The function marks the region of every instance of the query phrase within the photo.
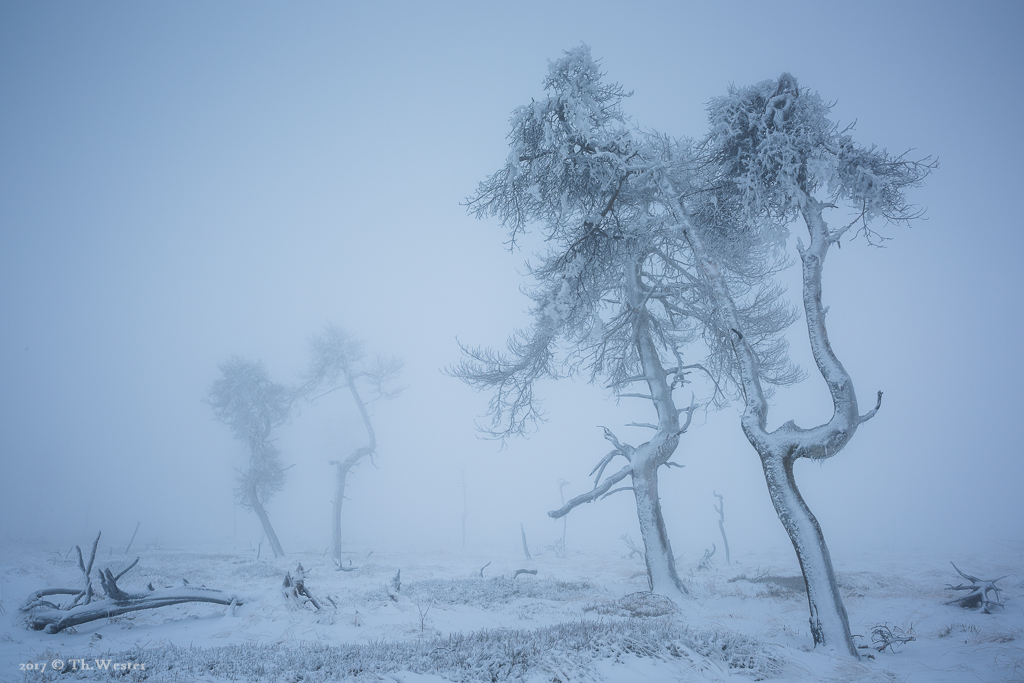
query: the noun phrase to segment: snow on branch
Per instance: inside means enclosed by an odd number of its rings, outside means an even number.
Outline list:
[[[627,465],[614,474],[609,476],[601,485],[596,487],[591,491],[571,499],[562,507],[557,510],[551,511],[547,514],[554,519],[560,518],[566,515],[573,509],[584,503],[588,503],[601,498],[617,483],[626,477],[632,475],[632,465]]]
[[[458,365],[446,369],[446,374],[460,379],[478,390],[494,389],[487,411],[491,419],[490,426],[481,431],[494,438],[525,435],[531,425],[543,420],[543,413],[533,391],[535,381],[542,378],[555,378],[553,343],[554,337],[553,331],[535,329],[528,333],[518,330],[508,341],[508,356],[487,348],[468,347],[460,344],[464,356]]]

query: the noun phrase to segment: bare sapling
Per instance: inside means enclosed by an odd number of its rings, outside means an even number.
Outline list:
[[[723,541],[725,556],[726,554],[727,564],[731,566],[730,552],[724,524],[725,520],[724,509],[724,499],[722,495],[713,491],[713,496],[718,498],[719,502],[715,509],[719,516],[718,524]]]

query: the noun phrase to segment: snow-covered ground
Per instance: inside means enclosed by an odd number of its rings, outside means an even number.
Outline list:
[[[323,552],[294,553],[283,559],[258,558],[251,549],[139,548],[140,563],[118,582],[128,592],[190,583],[245,592],[252,599],[237,607],[191,604],[133,613],[52,635],[25,629],[18,608],[29,593],[45,587],[76,586],[82,581],[75,552],[8,542],[0,546],[0,681],[103,679],[165,681],[329,681],[352,677],[408,683],[446,680],[609,681],[725,680],[832,681],[1024,681],[1024,552],[1004,546],[970,560],[924,554],[835,558],[852,628],[869,646],[873,628],[885,624],[915,637],[896,651],[875,652],[858,662],[811,648],[806,605],[794,556],[782,553],[734,558],[731,567],[717,554],[710,570],[696,571],[691,563],[679,567],[693,596],[678,608],[647,595],[643,562],[616,549],[557,557],[551,550],[526,561],[521,553],[421,553],[363,549],[346,556],[353,571],[339,572]],[[948,562],[952,558],[965,571],[987,579],[1007,575],[999,584],[1005,606],[985,615],[945,603],[956,595],[945,586],[962,582]],[[282,578],[300,563],[306,569],[306,587],[325,605],[323,610],[291,603],[282,595]],[[95,564],[118,571],[132,560],[101,545]],[[510,578],[516,569],[537,569],[537,574]],[[401,588],[397,593],[389,585],[399,569]]]

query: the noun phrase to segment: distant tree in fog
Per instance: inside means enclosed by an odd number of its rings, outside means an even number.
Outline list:
[[[463,346],[464,360],[448,372],[478,389],[492,391],[489,433],[499,439],[522,434],[543,416],[533,390],[537,380],[581,376],[592,382],[600,381],[618,397],[649,400],[657,421],[632,425],[652,429],[653,437],[636,447],[623,442],[607,427],[603,435],[615,448],[598,461],[593,490],[574,498],[549,516],[560,518],[579,505],[626,489],[634,492],[651,590],[671,597],[685,591],[677,573],[658,495],[658,469],[668,466],[697,406],[677,407],[674,391],[689,383],[688,374],[699,371],[714,380],[720,368],[684,360],[684,349],[698,341],[702,331],[696,311],[707,307],[707,297],[694,280],[686,246],[677,230],[663,221],[656,205],[662,191],[657,170],[664,164],[669,141],[638,131],[622,112],[623,87],[603,82],[603,75],[583,45],[550,64],[543,97],[517,109],[512,116],[511,151],[505,166],[484,181],[468,202],[470,212],[480,218],[497,216],[509,233],[512,247],[532,223],[542,231],[546,251],[530,266],[533,325],[509,338],[507,353]],[[764,368],[773,370],[775,384],[795,380],[778,334],[794,319],[789,310],[776,304],[777,290],[761,287],[757,305],[740,313],[762,332],[757,350]],[[626,464],[605,478],[606,467],[619,456]]]
[[[355,449],[347,458],[329,461],[336,466],[336,483],[332,519],[332,546],[334,559],[341,560],[341,513],[348,472],[367,457],[373,459],[377,447],[376,436],[367,408],[360,391],[360,385],[366,389],[377,399],[390,399],[395,397],[404,389],[395,384],[404,364],[399,358],[376,356],[368,363],[361,341],[355,339],[344,330],[329,323],[321,333],[309,339],[310,364],[302,376],[303,383],[301,391],[310,401],[340,389],[348,389],[358,411],[367,434],[367,443]]]
[[[236,490],[237,501],[256,512],[275,556],[284,556],[280,542],[271,524],[265,507],[272,496],[283,488],[285,477],[279,451],[271,440],[272,431],[286,422],[288,418],[293,398],[292,392],[284,386],[271,381],[262,361],[254,361],[235,356],[218,366],[222,374],[210,387],[206,400],[213,410],[216,419],[229,427],[235,438],[247,444],[250,454],[248,467],[239,471]]]

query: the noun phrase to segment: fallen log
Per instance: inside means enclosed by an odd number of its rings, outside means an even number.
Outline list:
[[[80,549],[77,545],[79,563],[84,579],[84,585],[81,589],[63,588],[45,588],[32,593],[20,608],[28,628],[54,634],[74,626],[135,611],[152,609],[190,602],[198,602],[227,605],[239,605],[244,601],[240,594],[211,589],[188,586],[156,590],[150,584],[146,593],[129,593],[121,589],[116,582],[139,563],[139,557],[116,575],[108,567],[99,571],[100,585],[106,598],[96,601],[91,576],[100,534],[94,542],[88,563],[85,562]],[[60,595],[74,596],[61,606],[44,598]]]
[[[186,587],[181,587],[134,594],[121,593],[119,597],[95,601],[66,610],[40,599],[44,596],[72,592],[62,589],[44,589],[33,594],[21,611],[26,613],[25,622],[30,629],[44,631],[49,634],[56,634],[67,628],[96,620],[118,616],[130,612],[156,608],[191,602],[201,602],[225,605],[240,605],[244,601],[240,595],[211,589]]]

